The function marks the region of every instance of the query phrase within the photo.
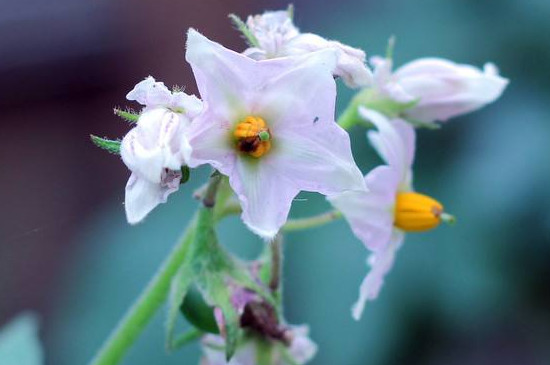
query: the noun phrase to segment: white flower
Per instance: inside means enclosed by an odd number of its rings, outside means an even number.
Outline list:
[[[187,137],[191,119],[195,117],[202,108],[200,100],[195,97],[180,92],[172,93],[161,83],[150,77],[137,84],[127,97],[130,101],[134,99],[145,106],[135,127],[123,138],[121,145],[121,156],[123,161],[132,172],[126,186],[125,207],[128,222],[132,224],[138,223],[153,209],[159,204],[166,202],[168,196],[179,188],[181,176],[181,167],[187,164],[192,150]]]
[[[261,60],[296,55],[301,55],[325,49],[332,49],[336,51],[337,62],[333,70],[334,75],[341,77],[348,86],[354,88],[369,86],[372,80],[372,73],[365,64],[366,56],[364,51],[343,44],[336,41],[327,40],[317,35],[309,33],[301,33],[294,25],[288,11],[268,11],[260,15],[249,16],[246,23],[249,29],[258,42],[257,46],[245,50],[244,54],[256,60]]]
[[[393,100],[403,103],[418,101],[415,105],[405,112],[405,117],[425,123],[432,123],[438,121],[445,121],[450,118],[476,110],[496,100],[501,95],[508,83],[508,80],[499,76],[495,65],[487,63],[482,71],[472,66],[457,64],[444,59],[434,58],[422,58],[404,65],[392,73],[392,60],[378,57],[373,57],[370,62],[375,66],[374,77],[375,86],[379,93]]]
[[[256,61],[213,42],[191,29],[188,34],[186,58],[192,67],[205,108],[194,124],[190,139],[193,150],[190,166],[209,163],[229,178],[229,182],[239,199],[243,210],[242,219],[251,230],[266,239],[272,239],[286,220],[293,200],[300,190],[317,192],[324,194],[334,194],[350,189],[360,189],[364,187],[364,180],[352,157],[349,135],[334,122],[336,87],[330,72],[335,63],[334,50],[325,50],[298,57],[290,57],[266,61]]]
[[[210,334],[203,337],[202,341],[203,357],[201,361],[201,365],[257,365],[258,351],[265,350],[266,343],[260,344],[257,339],[252,336],[248,337],[240,344],[231,360],[228,363],[225,359],[225,341],[221,336],[211,335]],[[317,351],[317,346],[308,336],[309,330],[307,326],[295,326],[290,330],[291,343],[288,348],[281,343],[270,341],[269,344],[274,348],[271,349],[269,365],[301,365],[306,363],[314,357]]]
[[[452,218],[444,212],[442,205],[430,197],[414,192],[412,185],[412,169],[415,147],[415,131],[411,125],[400,119],[389,120],[378,112],[360,107],[359,112],[361,116],[374,124],[378,131],[369,131],[368,136],[370,142],[387,164],[373,169],[365,178],[367,188],[362,191],[349,191],[327,198],[335,207],[340,210],[348,221],[354,233],[372,253],[368,260],[371,269],[361,285],[359,298],[352,310],[353,317],[358,320],[362,313],[366,301],[377,297],[387,274],[393,265],[396,252],[402,245],[405,231],[425,231],[436,227],[440,222]]]

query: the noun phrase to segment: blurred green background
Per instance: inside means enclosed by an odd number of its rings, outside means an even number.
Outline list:
[[[328,2],[297,0],[295,4],[297,25],[303,30],[365,49],[370,56],[383,53],[389,36],[397,36],[396,66],[423,56],[437,56],[480,66],[492,60],[512,82],[500,100],[476,113],[454,119],[438,131],[419,131],[415,188],[439,199],[459,220],[456,226],[409,236],[378,300],[368,305],[361,322],[353,322],[349,311],[366,271],[366,252],[344,222],[286,236],[284,274],[286,315],[292,324],[307,323],[320,349],[312,364],[373,365],[427,364],[434,365],[482,364],[531,365],[550,364],[550,122],[550,0],[375,0]],[[111,107],[129,105],[123,98],[136,82],[150,74],[169,85],[182,85],[196,92],[189,66],[184,61],[184,32],[190,26],[231,48],[241,50],[245,47],[225,16],[231,12],[244,16],[287,6],[284,1],[112,1],[26,0],[4,4],[0,19],[0,103],[2,110],[0,156],[0,326],[25,309],[37,310],[42,317],[42,336],[48,365],[83,364],[88,361],[163,260],[198,204],[189,195],[207,176],[208,170],[193,171],[192,181],[151,214],[145,222],[132,228],[125,222],[122,200],[128,172],[120,160],[91,146],[88,133],[120,138],[129,127],[112,115]],[[197,364],[200,349],[195,345],[173,354],[164,353],[163,315],[159,313],[127,357],[125,364]],[[225,244],[244,258],[254,258],[263,245],[235,218],[224,222],[219,230]],[[366,142],[363,130],[351,132],[356,160],[364,172],[380,162]],[[306,193],[293,204],[292,216],[300,217],[328,208],[322,197]],[[339,110],[343,109],[353,93],[340,85]]]

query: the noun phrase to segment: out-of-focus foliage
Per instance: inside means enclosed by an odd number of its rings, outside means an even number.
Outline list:
[[[42,365],[44,362],[43,350],[38,335],[38,319],[36,315],[31,313],[24,313],[12,320],[7,325],[0,329],[0,365]]]

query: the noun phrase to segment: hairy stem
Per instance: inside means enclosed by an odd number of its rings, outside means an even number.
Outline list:
[[[171,281],[174,276],[186,257],[194,238],[196,218],[193,218],[179,242],[174,248],[155,275],[151,280],[140,296],[123,318],[91,362],[90,365],[114,365],[119,363],[136,340],[157,311],[166,300],[170,287]]]

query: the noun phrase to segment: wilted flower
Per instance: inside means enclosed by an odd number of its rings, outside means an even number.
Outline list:
[[[288,332],[290,340],[290,344],[287,348],[283,343],[259,338],[258,336],[250,335],[244,338],[231,360],[227,362],[225,356],[225,341],[221,336],[209,335],[204,336],[202,340],[203,358],[200,365],[256,365],[259,358],[265,359],[261,355],[267,355],[269,360],[264,364],[275,365],[283,365],[304,364],[311,360],[315,355],[317,351],[317,346],[308,336],[309,331],[307,326],[297,326],[291,328]],[[260,353],[266,350],[265,354]]]
[[[258,43],[243,53],[256,60],[261,60],[294,55],[301,55],[325,49],[334,49],[337,56],[337,62],[333,70],[334,75],[341,77],[348,86],[354,88],[368,86],[372,80],[372,74],[365,64],[366,58],[365,52],[359,49],[348,46],[336,41],[327,40],[317,35],[309,33],[301,33],[293,23],[289,11],[267,11],[260,15],[249,16],[246,23],[248,28]]]
[[[242,218],[251,230],[267,239],[272,239],[287,219],[292,201],[301,189],[325,194],[334,194],[350,189],[361,189],[365,184],[352,156],[348,134],[334,122],[336,88],[331,73],[336,61],[335,51],[329,49],[302,56],[263,61],[256,61],[213,42],[191,29],[188,34],[186,58],[192,67],[205,107],[193,125],[190,141],[193,149],[190,166],[208,163],[229,177],[229,183],[239,198],[243,211]]]
[[[375,66],[374,77],[375,87],[379,93],[395,101],[402,103],[418,102],[404,113],[406,117],[418,122],[429,123],[448,120],[450,118],[476,110],[496,100],[502,93],[509,81],[499,76],[497,68],[488,62],[482,71],[470,65],[457,64],[444,59],[434,58],[422,58],[409,63],[402,66],[392,73],[392,60],[379,57],[373,57],[370,62]]]
[[[170,92],[163,83],[155,81],[151,76],[138,83],[135,87],[127,96],[127,100],[135,100],[145,106],[140,115],[136,126],[123,138],[120,151],[122,159],[132,173],[126,186],[125,207],[128,222],[134,224],[140,221],[153,209],[159,204],[166,201],[167,196],[178,189],[181,177],[181,167],[186,164],[189,159],[192,150],[188,141],[187,134],[191,120],[202,110],[202,104],[199,99],[181,92]]]
[[[360,107],[360,115],[374,124],[378,131],[369,131],[368,136],[371,143],[387,164],[376,168],[365,176],[367,189],[363,191],[352,191],[329,197],[330,202],[341,211],[348,221],[355,235],[373,252],[368,261],[371,267],[360,288],[360,296],[352,311],[353,317],[359,320],[366,301],[377,297],[386,275],[393,265],[395,254],[402,244],[405,231],[425,231],[436,227],[443,220],[450,220],[452,217],[445,213],[442,205],[430,197],[414,192],[412,185],[412,169],[415,147],[415,131],[411,125],[400,119],[388,120],[383,114]]]

